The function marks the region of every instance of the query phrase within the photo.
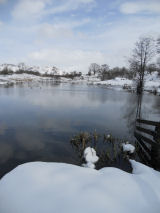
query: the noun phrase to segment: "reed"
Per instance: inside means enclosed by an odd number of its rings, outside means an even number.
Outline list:
[[[122,149],[122,143],[126,143],[126,140],[113,137],[111,134],[100,134],[95,130],[92,132],[81,132],[73,137],[70,142],[72,146],[72,147],[77,154],[77,155],[80,159],[80,161],[81,165],[84,161],[83,157],[83,153],[86,147],[91,147],[95,149],[99,158],[99,160],[96,165],[96,168],[99,169],[108,166],[114,166],[120,168],[120,164],[122,164],[122,161],[127,161],[127,163],[130,156],[127,155],[129,154],[124,153]],[[133,158],[134,158],[133,154],[131,157]]]

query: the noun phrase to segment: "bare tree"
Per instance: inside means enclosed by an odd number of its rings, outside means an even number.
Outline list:
[[[148,37],[143,37],[139,39],[140,40],[136,42],[135,47],[133,50],[133,54],[131,59],[129,61],[130,65],[130,69],[136,73],[137,79],[137,93],[142,93],[144,84],[144,79],[146,68],[153,57],[155,52],[154,41],[152,38]]]
[[[102,66],[101,64],[101,71],[105,72],[109,71],[109,66],[107,64],[103,64]]]
[[[102,79],[100,80],[105,80],[105,76],[107,72],[108,74],[109,70],[109,66],[106,64],[105,64],[101,65],[101,66],[98,72],[99,72],[99,77]]]
[[[160,36],[157,40],[157,53],[159,53],[160,55]]]
[[[22,62],[18,64],[19,69],[24,71],[25,69],[26,71],[26,67],[25,63]]]
[[[157,65],[160,70],[160,56],[157,60]]]
[[[157,40],[157,52],[160,56],[160,36]],[[160,68],[160,57],[158,57],[157,59],[157,63],[159,70]]]
[[[101,68],[100,65],[96,64],[97,63],[92,63],[89,68],[89,73],[93,74],[91,73],[95,74],[94,75],[99,72],[100,68]]]

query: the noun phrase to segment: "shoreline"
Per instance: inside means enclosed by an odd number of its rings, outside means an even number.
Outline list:
[[[102,81],[96,76],[91,76],[83,75],[80,77],[76,77],[72,79],[71,78],[59,77],[48,77],[38,76],[31,74],[13,74],[11,75],[0,75],[0,86],[3,87],[7,87],[19,84],[28,83],[42,83],[47,82],[64,83],[79,84],[83,84],[97,86],[102,86],[106,88],[106,87],[112,89],[121,90],[125,90],[131,92],[135,92],[136,88],[135,84],[135,80],[131,80],[124,78],[118,77],[114,79],[106,80]],[[154,73],[147,76],[146,75],[144,90],[145,92],[152,93],[156,95],[160,95],[160,78],[159,78],[157,73],[155,71]]]

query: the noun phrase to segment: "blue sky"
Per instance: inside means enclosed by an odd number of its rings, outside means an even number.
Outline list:
[[[54,65],[62,69],[86,71],[90,63],[95,62],[99,64],[108,63],[110,67],[127,65],[127,60],[136,41],[140,36],[150,35],[156,37],[160,35],[160,0],[73,0],[0,0],[0,63],[15,63],[24,62],[30,65]]]

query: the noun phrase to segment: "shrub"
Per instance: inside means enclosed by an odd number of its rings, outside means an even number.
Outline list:
[[[100,75],[99,75],[102,81],[105,80],[115,79],[117,77],[132,79],[134,78],[134,73],[131,71],[130,71],[124,67],[120,68],[118,67],[114,67],[116,68],[111,69],[108,71],[101,72]]]
[[[13,73],[14,72],[6,67],[0,72],[1,75],[12,75]]]
[[[81,74],[83,73],[74,71],[70,73],[67,73],[64,75],[62,77],[74,79],[76,77],[81,77],[83,75]]]
[[[19,70],[14,73],[19,74],[24,74],[24,73],[26,74],[30,74],[38,76],[42,76],[41,75],[38,71],[33,71],[23,70]]]

